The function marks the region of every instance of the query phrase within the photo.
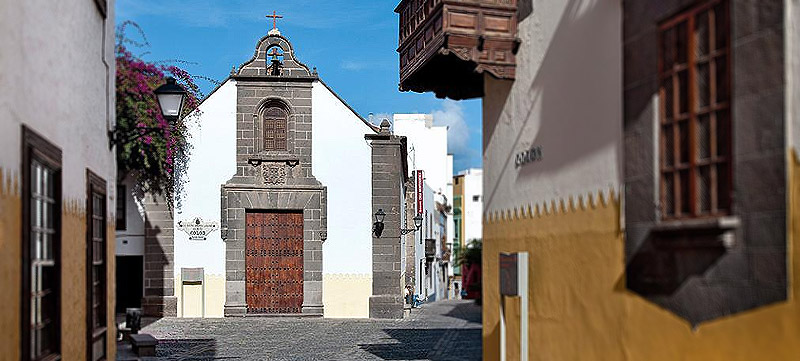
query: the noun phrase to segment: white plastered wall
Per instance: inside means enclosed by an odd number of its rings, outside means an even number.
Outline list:
[[[176,207],[174,219],[174,255],[175,293],[178,298],[178,316],[185,316],[181,310],[186,309],[186,316],[197,316],[201,315],[200,286],[181,286],[181,268],[204,268],[205,308],[204,316],[209,317],[222,317],[225,297],[225,246],[218,229],[210,233],[205,241],[190,241],[188,234],[178,228],[176,223],[189,221],[199,217],[206,221],[220,222],[220,186],[232,177],[236,171],[236,109],[237,93],[235,80],[228,80],[209,96],[199,107],[200,115],[188,123],[191,139],[191,155],[186,175],[187,179],[179,208]]]
[[[109,147],[108,131],[114,122],[114,1],[108,1],[108,20],[102,19],[93,2],[75,0],[54,2],[43,0],[26,1],[0,1],[0,90],[0,168],[4,177],[18,181],[21,161],[21,124],[25,125],[58,147],[62,153],[62,199],[85,204],[87,167],[107,182],[108,219],[113,219],[116,176],[116,157]]]
[[[786,0],[785,20],[785,41],[786,83],[787,88],[786,113],[787,113],[786,122],[788,128],[787,135],[787,144],[792,147],[796,155],[800,155],[800,124],[800,24],[796,23],[800,20],[800,0]]]
[[[464,223],[464,232],[463,239],[465,243],[463,246],[469,245],[469,242],[475,239],[482,239],[483,200],[483,174],[482,169],[471,168],[459,173],[463,176],[463,182],[464,196],[462,200],[462,220]]]
[[[512,210],[516,208],[585,196],[590,193],[617,191],[621,183],[622,60],[621,27],[622,21],[619,1],[595,0],[549,1],[534,0],[533,12],[519,23],[520,48],[517,57],[516,80],[510,85],[486,75],[486,95],[484,99],[484,206],[487,213]],[[541,147],[543,159],[520,167],[515,167],[515,155],[533,146]]]
[[[371,225],[372,220],[371,149],[363,136],[374,131],[322,82],[314,82],[312,92],[312,170],[315,177],[327,187],[327,239],[323,245],[323,300],[325,317],[365,318],[369,316],[368,304],[371,293],[372,247]]]
[[[446,192],[448,182],[452,182],[452,177],[447,176],[452,173],[452,164],[448,164],[447,143],[447,134],[448,128],[444,126],[433,126],[433,116],[429,114],[393,114],[393,130],[396,135],[407,137],[407,144],[409,156],[408,169],[410,175],[413,170],[425,170],[425,182],[436,192]]]

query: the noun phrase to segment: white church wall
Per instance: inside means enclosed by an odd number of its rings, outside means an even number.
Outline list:
[[[464,192],[463,207],[464,237],[465,245],[468,245],[471,240],[476,239],[482,239],[483,202],[483,174],[482,169],[471,168],[460,173],[465,175],[464,180]]]
[[[409,157],[409,172],[419,169],[425,170],[426,181],[434,191],[446,192],[447,182],[452,182],[452,177],[448,177],[447,126],[433,126],[433,116],[429,114],[393,114],[393,129],[395,134],[407,137]],[[452,164],[450,169],[452,173]]]
[[[210,233],[204,241],[189,240],[189,235],[178,228],[178,222],[188,222],[198,217],[205,221],[220,223],[220,186],[234,175],[236,164],[236,97],[237,93],[235,81],[229,80],[208,97],[200,106],[201,115],[198,119],[189,124],[192,148],[186,176],[188,180],[185,186],[180,206],[175,212],[174,251],[175,294],[178,298],[178,316],[189,316],[222,317],[225,297],[225,247],[218,228]],[[204,268],[205,312],[198,306],[204,304],[198,299],[202,293],[190,286],[181,287],[180,273],[182,268]]]
[[[327,228],[327,239],[323,245],[323,300],[325,317],[369,317],[368,303],[371,290],[372,248],[371,225],[371,149],[363,136],[373,130],[322,82],[314,82],[312,92],[312,115],[313,119],[312,136],[312,170],[315,177],[327,186],[328,211]]]
[[[141,196],[137,196],[134,177],[127,177],[122,183],[124,193],[117,195],[120,197],[125,197],[125,225],[124,229],[115,231],[116,239],[116,247],[115,254],[121,256],[144,256],[145,247],[144,244],[144,210],[141,204]]]

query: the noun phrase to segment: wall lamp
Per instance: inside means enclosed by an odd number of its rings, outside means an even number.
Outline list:
[[[382,209],[378,209],[374,216],[375,216],[375,221],[373,224],[373,228],[372,230],[375,237],[380,238],[384,229],[384,222],[386,214]],[[413,218],[414,222],[415,228],[401,228],[400,230],[402,236],[420,229],[422,225],[423,219],[419,214]]]
[[[187,92],[184,88],[177,84],[173,77],[166,77],[166,83],[154,90],[158,101],[162,116],[166,119],[170,127],[175,125],[183,109],[183,105]],[[141,127],[124,132],[117,130],[109,131],[110,148],[116,145],[120,146],[145,136],[159,131],[163,131],[163,127]]]

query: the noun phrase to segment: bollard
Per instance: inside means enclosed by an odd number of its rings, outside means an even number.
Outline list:
[[[140,308],[126,308],[126,328],[130,329],[131,334],[137,334],[141,327],[141,323],[142,309]]]

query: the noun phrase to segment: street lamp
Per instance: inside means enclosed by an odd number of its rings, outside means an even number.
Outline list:
[[[401,234],[404,235],[415,231],[420,229],[422,225],[423,219],[421,215],[422,214],[417,214],[413,219],[415,228],[410,228],[406,229],[406,228],[401,229]]]
[[[166,77],[166,83],[157,88],[154,92],[157,96],[163,117],[169,121],[175,121],[181,113],[183,106],[183,101],[186,95],[186,90],[176,83],[176,80],[172,77]]]
[[[177,81],[172,77],[166,77],[166,83],[154,90],[158,101],[162,116],[167,120],[169,128],[174,126],[178,119],[183,109],[183,104],[187,94],[186,90],[175,82]],[[116,145],[120,146],[155,132],[163,131],[163,127],[138,127],[125,132],[115,129],[109,132],[110,148]]]
[[[373,234],[378,238],[380,238],[383,230],[384,228],[384,221],[386,214],[383,210],[384,209],[378,209],[374,216],[375,216],[375,221],[373,224]]]
[[[375,219],[372,230],[375,237],[380,238],[382,234],[384,227],[384,222],[386,214],[383,209],[379,209],[374,215]],[[405,229],[407,228],[400,228],[401,235],[404,235],[414,231],[419,230],[422,225],[423,219],[419,214],[413,218],[415,228]]]

